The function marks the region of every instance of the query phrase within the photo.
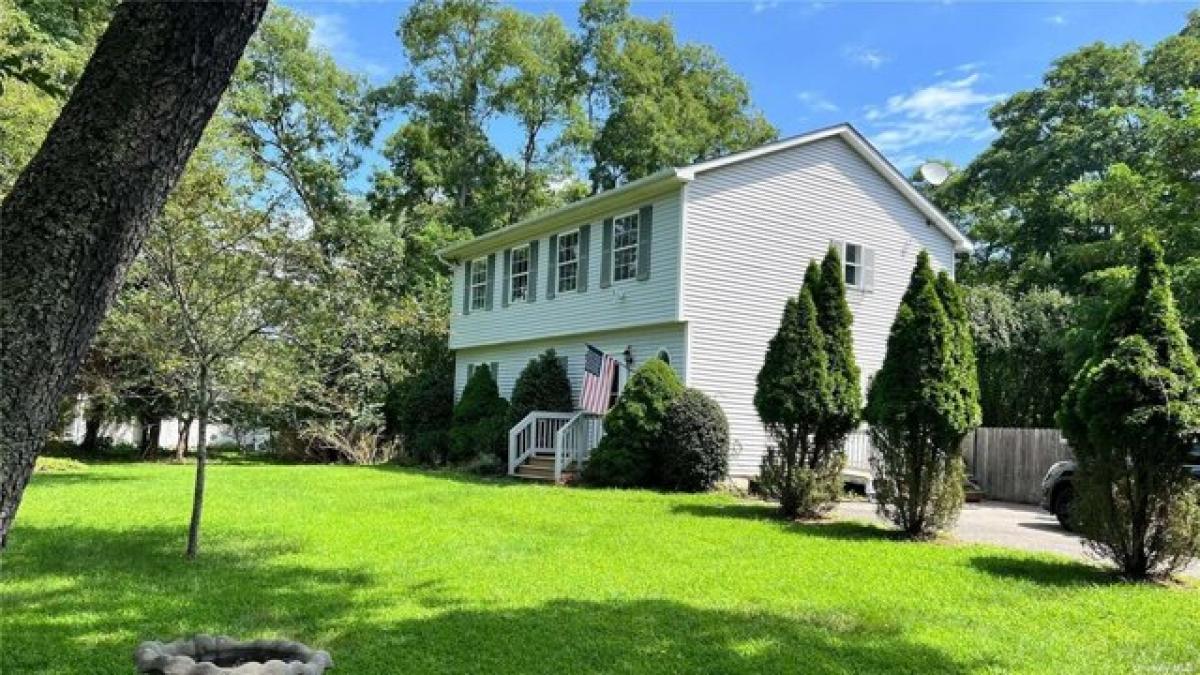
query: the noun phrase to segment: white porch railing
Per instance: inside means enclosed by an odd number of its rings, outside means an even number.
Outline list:
[[[873,492],[874,469],[871,465],[871,458],[877,454],[868,434],[864,429],[852,433],[847,436],[844,447],[846,461],[842,472],[843,478],[857,479],[851,482],[862,481],[868,494]]]
[[[555,452],[556,433],[578,413],[566,413],[535,411],[530,413],[509,431],[508,475],[515,474],[517,469],[532,455],[539,452]]]
[[[555,452],[554,479],[558,483],[564,470],[574,466],[578,469],[587,461],[592,450],[596,448],[604,434],[603,425],[603,415],[586,411],[579,411],[563,426],[557,432],[554,444]]]

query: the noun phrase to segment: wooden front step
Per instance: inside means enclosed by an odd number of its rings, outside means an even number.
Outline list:
[[[554,466],[555,460],[553,455],[541,455],[535,454],[528,458],[525,463],[518,467],[515,474],[516,477],[550,482],[554,482]]]

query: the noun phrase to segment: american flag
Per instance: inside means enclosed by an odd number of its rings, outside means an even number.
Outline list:
[[[588,344],[584,367],[584,374],[580,406],[583,410],[599,414],[604,414],[608,408],[613,379],[617,375],[618,362],[613,358],[592,345]]]

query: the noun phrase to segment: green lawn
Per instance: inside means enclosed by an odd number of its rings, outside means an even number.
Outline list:
[[[331,651],[340,673],[811,672],[815,673],[934,672],[1194,672],[1200,669],[1200,591],[1193,588],[1120,585],[1082,563],[985,547],[897,542],[873,526],[854,524],[788,525],[769,519],[770,508],[715,495],[689,496],[557,488],[387,468],[217,465],[210,472],[202,558],[191,564],[181,557],[193,476],[189,466],[112,464],[35,477],[13,532],[0,579],[0,673],[130,673],[132,650],[140,640],[207,632],[245,637],[288,636]]]

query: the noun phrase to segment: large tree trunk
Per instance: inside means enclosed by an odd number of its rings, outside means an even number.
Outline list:
[[[0,209],[0,345],[0,371],[5,376],[0,399],[0,549],[4,546],[24,490],[59,403],[148,228],[181,173],[231,77],[246,44],[263,15],[268,0],[239,0],[226,2],[124,2],[119,7],[73,93],[36,156],[23,171]]]
[[[88,455],[94,454],[97,450],[99,439],[99,434],[102,424],[102,418],[98,411],[94,410],[89,410],[89,414],[85,419],[85,432],[79,448],[81,453]]]

